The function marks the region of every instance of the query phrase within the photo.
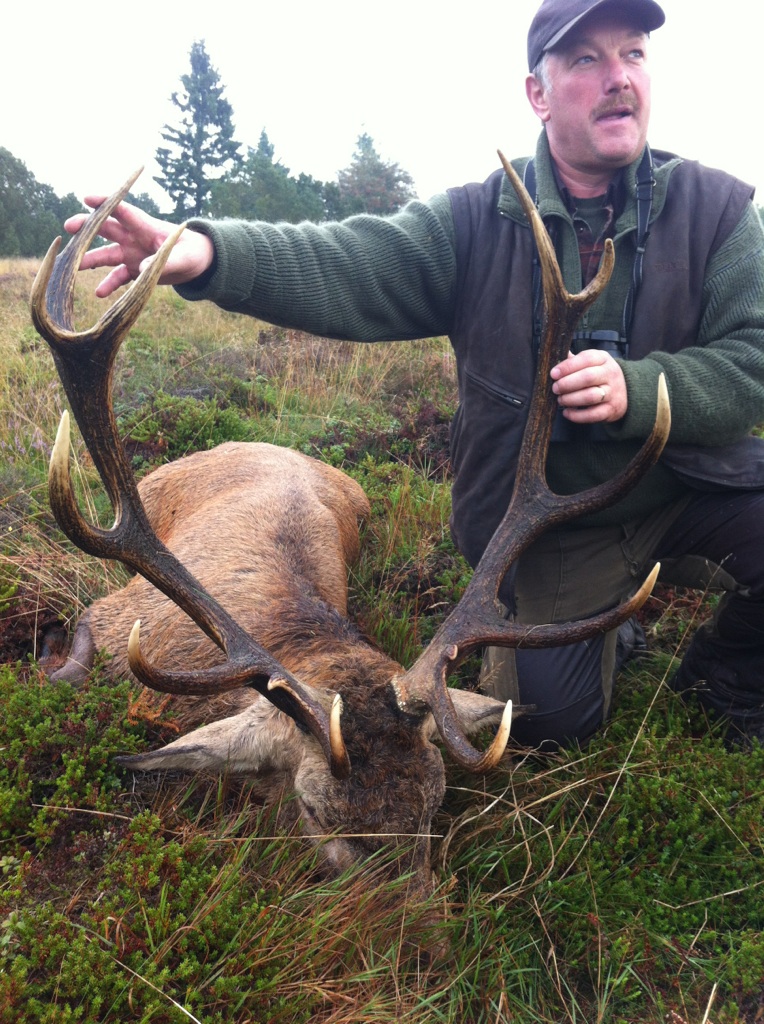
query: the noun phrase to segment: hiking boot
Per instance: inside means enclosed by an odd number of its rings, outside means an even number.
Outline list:
[[[686,657],[667,681],[668,687],[683,699],[690,695],[694,695],[703,710],[711,713],[712,718],[721,719],[726,725],[724,737],[725,746],[732,751],[751,750],[755,742],[764,747],[764,707],[759,703],[752,703],[749,708],[741,707],[742,701],[734,696],[724,685],[723,681],[717,682],[713,689],[700,670],[693,669],[690,658]]]

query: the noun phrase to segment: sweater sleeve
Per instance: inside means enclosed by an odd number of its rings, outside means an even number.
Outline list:
[[[448,197],[442,194],[425,203],[416,200],[388,218],[360,214],[338,223],[293,225],[235,220],[192,220],[188,226],[211,237],[217,257],[214,272],[200,287],[192,282],[177,289],[184,298],[192,300],[208,299],[228,310],[255,316],[268,322],[336,339],[366,341],[413,339],[448,333],[453,317],[456,265],[453,221]]]
[[[760,217],[752,203],[748,204],[739,224],[709,262],[703,290],[703,310],[697,344],[674,354],[657,351],[638,361],[619,361],[626,379],[629,403],[626,417],[607,431],[618,440],[646,437],[653,422],[658,375],[662,372],[666,375],[672,410],[671,442],[714,446],[732,442],[749,433],[753,427],[764,422],[764,234]]]

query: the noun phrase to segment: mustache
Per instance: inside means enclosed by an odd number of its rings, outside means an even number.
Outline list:
[[[639,104],[636,101],[620,99],[617,103],[609,102],[604,104],[594,109],[593,116],[595,120],[604,117],[619,113],[636,114],[639,108]]]

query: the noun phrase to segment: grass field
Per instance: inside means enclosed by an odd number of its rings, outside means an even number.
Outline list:
[[[47,459],[64,402],[47,346],[35,337],[26,307],[35,266],[27,261],[0,261],[0,1022],[327,1022],[516,1022],[726,1024],[764,1021],[764,749],[727,750],[720,727],[670,693],[664,683],[695,624],[707,615],[715,597],[659,587],[641,615],[650,649],[620,675],[611,722],[588,747],[542,757],[514,751],[485,779],[449,767],[447,799],[433,826],[437,892],[425,906],[405,901],[406,879],[392,883],[370,873],[326,881],[301,835],[282,831],[245,784],[228,779],[136,782],[113,764],[114,755],[153,747],[173,736],[172,719],[152,714],[127,682],[111,682],[102,665],[81,689],[48,682],[37,666],[43,636],[57,623],[69,628],[90,601],[124,584],[125,571],[75,552],[51,519],[46,492]],[[228,439],[264,440],[297,448],[346,469],[364,486],[374,509],[351,583],[353,616],[389,654],[409,665],[457,600],[470,574],[449,540],[448,422],[455,405],[454,365],[446,341],[356,347],[285,332],[201,304],[187,305],[166,288],[155,295],[119,356],[114,397],[121,431],[137,472]],[[105,525],[111,512],[79,440],[74,443],[75,480],[84,506]],[[75,317],[85,327],[100,315],[91,275],[83,275]],[[459,682],[474,686],[477,665],[470,663]]]

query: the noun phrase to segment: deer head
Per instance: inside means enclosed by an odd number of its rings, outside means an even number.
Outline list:
[[[300,814],[308,834],[327,839],[325,853],[335,868],[342,868],[380,847],[400,841],[410,849],[407,862],[419,874],[427,870],[430,822],[445,792],[442,756],[431,740],[438,737],[452,758],[471,771],[484,772],[499,762],[508,741],[513,710],[489,698],[447,688],[447,676],[470,652],[484,645],[541,647],[573,642],[619,625],[646,600],[657,574],[657,567],[633,599],[583,622],[525,626],[499,618],[496,609],[497,591],[509,567],[544,529],[618,501],[657,459],[667,438],[670,421],[665,383],[659,387],[657,423],[641,451],[618,478],[580,495],[555,496],[546,485],[544,467],[556,405],[549,381],[549,369],[565,355],[577,320],[602,290],[612,269],[613,251],[609,242],[598,277],[575,297],[566,292],[546,232],[512,168],[504,162],[531,220],[541,258],[547,314],[537,379],[522,447],[514,496],[461,601],[416,664],[407,671],[376,652],[360,655],[357,642],[330,630],[337,686],[306,683],[310,665],[291,671],[220,605],[158,538],[146,514],[118,434],[111,403],[111,380],[116,352],[145,305],[182,227],[167,239],[151,264],[89,331],[75,332],[72,320],[74,282],[81,257],[100,228],[132,186],[135,176],[93,213],[60,256],[55,241],[42,264],[32,291],[31,310],[36,329],[49,344],[77,422],[116,511],[115,525],[108,531],[90,525],[81,515],[73,495],[68,468],[68,414],[64,413],[51,460],[49,490],[52,509],[65,534],[86,553],[122,560],[183,610],[224,654],[222,662],[195,669],[152,664],[141,652],[139,622],[130,635],[128,658],[133,674],[146,685],[160,692],[204,696],[252,689],[261,696],[237,715],[208,725],[156,752],[121,761],[140,769],[209,768],[252,773],[265,766],[281,771],[297,795]],[[485,752],[474,748],[466,736],[498,721],[496,736]],[[335,667],[341,655],[348,671]]]

